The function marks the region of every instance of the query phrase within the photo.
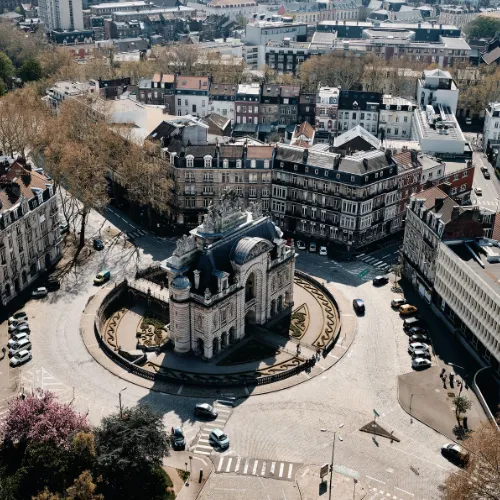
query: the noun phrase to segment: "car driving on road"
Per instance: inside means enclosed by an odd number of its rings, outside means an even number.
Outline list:
[[[297,240],[297,248],[300,250],[306,250],[306,245],[303,241],[299,240],[298,242]]]
[[[209,437],[209,441],[217,447],[224,449],[229,447],[230,442],[227,436],[222,430],[218,429],[214,429],[210,434]]]
[[[462,447],[455,443],[447,443],[441,447],[441,452],[443,456],[452,462],[460,466],[464,466],[467,462],[469,457],[468,456],[468,452]]]
[[[173,449],[176,450],[181,450],[185,449],[185,438],[181,428],[179,427],[172,427],[171,437],[171,441]]]
[[[197,404],[195,407],[195,415],[207,418],[213,418],[213,419],[217,418],[218,414],[217,410],[212,406],[207,403],[200,403],[202,404]]]

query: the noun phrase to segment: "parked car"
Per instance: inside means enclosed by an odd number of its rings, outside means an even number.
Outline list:
[[[179,427],[172,427],[171,437],[171,441],[173,449],[176,450],[181,450],[185,449],[185,438],[181,428]]]
[[[319,255],[322,256],[326,256],[328,255],[327,248],[326,246],[321,246],[319,251]]]
[[[466,465],[468,461],[469,455],[467,451],[456,443],[447,443],[441,447],[441,452],[444,457],[456,464],[460,466]]]
[[[27,313],[23,311],[19,311],[15,313],[8,319],[8,321],[9,325],[13,323],[15,321],[23,320],[27,321],[28,319]]]
[[[45,283],[45,287],[50,291],[56,291],[60,289],[60,280],[59,280],[56,278],[49,278]]]
[[[483,173],[483,175],[485,179],[489,179],[491,178],[490,173],[488,170],[484,170]]]
[[[10,332],[11,335],[21,333],[25,333],[29,334],[30,332],[30,328],[28,324],[26,323],[27,324],[22,324],[17,327],[17,328]]]
[[[418,358],[430,359],[431,357],[431,355],[429,351],[421,350],[416,350],[411,353],[411,356],[413,359]]]
[[[317,250],[317,246],[315,242],[311,242],[309,245],[309,252],[315,253]]]
[[[423,369],[431,367],[431,361],[427,359],[421,358],[416,358],[412,360],[412,368],[415,369]]]
[[[94,285],[98,285],[102,284],[106,282],[110,279],[110,271],[108,270],[103,270],[97,274],[93,281]]]
[[[409,328],[406,333],[411,336],[411,335],[415,335],[420,334],[428,335],[428,330],[421,326],[415,326],[410,328]]]
[[[430,340],[428,335],[420,333],[420,334],[411,335],[409,339],[409,342],[420,342],[429,343]]]
[[[32,291],[32,295],[31,293],[32,298],[42,298],[48,295],[48,291],[46,287],[40,287]]]
[[[195,407],[195,415],[213,419],[217,418],[218,414],[217,410],[212,406],[207,403],[200,403],[202,404],[197,404]]]
[[[374,278],[372,282],[374,286],[381,286],[386,284],[389,282],[389,278],[386,276],[378,276]]]
[[[8,332],[11,333],[15,332],[17,329],[18,328],[22,326],[28,326],[28,321],[24,320],[15,320],[15,321],[11,323],[8,327]]]
[[[94,249],[99,251],[104,249],[104,245],[102,241],[103,240],[98,239],[94,239],[93,242],[93,247]]]
[[[18,333],[14,334],[8,342],[7,344],[9,348],[10,348],[18,344],[21,340],[25,339],[29,339],[29,334],[25,332],[21,332],[23,333]]]
[[[14,367],[22,364],[32,359],[32,354],[30,351],[26,350],[22,350],[12,357],[10,361],[10,365]]]
[[[418,342],[413,342],[415,343],[411,343],[408,348],[408,353],[411,354],[416,351],[419,350],[429,351],[430,350],[428,345],[424,343]]]
[[[482,189],[479,187],[475,187],[474,190],[475,194],[478,196],[482,196]]]
[[[419,317],[415,316],[413,317],[404,319],[403,323],[403,327],[405,330],[409,330],[410,328],[418,326],[422,326],[422,321]]]
[[[69,225],[67,223],[61,222],[59,225],[60,233],[61,235],[67,233],[69,233]]]
[[[406,305],[402,305],[399,309],[399,313],[403,316],[408,316],[414,314],[418,312],[418,308],[415,306],[408,304],[404,304]]]
[[[399,298],[394,298],[391,302],[391,307],[399,309],[402,305],[406,304],[407,300],[403,297],[397,297]]]
[[[31,350],[32,346],[30,341],[28,337],[27,339],[23,339],[13,345],[9,350],[9,358],[11,358],[17,354],[19,352],[23,350]]]
[[[365,312],[365,304],[363,300],[361,299],[354,299],[353,302],[353,308],[357,314],[364,314]]]
[[[227,436],[222,430],[218,429],[213,429],[215,430],[212,430],[209,436],[209,441],[213,443],[216,447],[219,447],[224,449],[229,447],[229,440]]]
[[[299,240],[298,242],[297,240],[297,248],[300,250],[306,250],[306,245],[303,241]]]

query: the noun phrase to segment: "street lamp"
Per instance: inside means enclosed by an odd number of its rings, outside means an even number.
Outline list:
[[[125,385],[119,392],[119,403],[120,419],[124,418],[123,417],[122,406],[122,398],[121,396],[122,392],[126,390],[127,388]]]
[[[329,500],[331,500],[332,496],[332,487],[333,475],[334,463],[335,449],[336,431],[333,431],[332,451],[331,461],[330,466],[330,470],[329,491]],[[321,432],[332,432],[322,427]]]

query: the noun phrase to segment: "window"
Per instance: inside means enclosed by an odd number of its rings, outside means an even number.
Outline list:
[[[268,161],[270,160],[264,160],[264,167],[265,169],[269,169],[270,162]]]
[[[208,208],[211,204],[212,200],[209,198],[204,198],[203,200],[203,204],[204,208]]]
[[[182,100],[181,99],[177,99],[177,105],[180,106],[182,105]]]
[[[252,159],[251,162],[251,168],[256,168],[256,160]]]
[[[185,106],[188,106],[189,104],[188,100],[186,98],[185,100]]]
[[[229,161],[226,159],[224,159],[223,162],[223,168],[228,168],[229,166]]]
[[[195,208],[195,198],[185,198],[184,203],[185,201],[185,207],[188,208]]]
[[[197,112],[196,107],[196,106],[194,103],[192,106],[192,112],[195,113]]]
[[[230,183],[230,174],[226,172],[223,172],[221,176],[222,183],[225,184]]]
[[[204,167],[207,168],[211,168],[212,166],[212,157],[208,155],[204,157]]]
[[[250,188],[249,189],[249,196],[250,198],[254,198],[258,195],[257,194],[256,188],[252,187]]]
[[[186,158],[186,166],[189,167],[193,167],[194,163],[194,157],[192,155],[188,155]]]
[[[250,173],[249,176],[249,183],[257,183],[258,181],[258,177],[256,173]]]

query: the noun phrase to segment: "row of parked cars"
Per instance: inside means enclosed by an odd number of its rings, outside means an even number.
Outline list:
[[[312,253],[316,253],[318,250],[317,244],[314,242],[310,242],[309,245],[309,252]],[[296,245],[299,250],[307,250],[307,246],[306,245],[303,241],[299,240],[300,241],[297,241]],[[319,249],[319,255],[323,256],[327,256],[328,252],[327,251],[327,247],[325,246],[320,246]]]
[[[18,311],[8,319],[8,330],[10,337],[8,342],[10,365],[14,367],[18,366],[32,359],[30,335],[31,331],[29,326],[27,314],[23,311]]]

